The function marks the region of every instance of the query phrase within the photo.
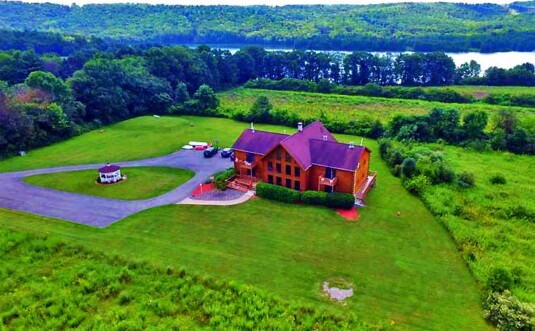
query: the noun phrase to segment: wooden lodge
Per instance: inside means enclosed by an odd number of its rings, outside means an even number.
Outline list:
[[[257,181],[261,181],[301,191],[310,190],[316,190],[330,192],[341,192],[354,194],[358,200],[362,200],[375,182],[375,173],[369,173],[370,150],[363,146],[356,146],[352,143],[348,144],[340,143],[333,136],[320,122],[316,121],[305,127],[299,122],[297,132],[290,135],[255,130],[253,125],[244,131],[234,144],[234,151],[235,157],[234,166],[238,175],[233,185],[252,188]]]

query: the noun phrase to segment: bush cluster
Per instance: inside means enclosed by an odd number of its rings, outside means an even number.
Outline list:
[[[489,273],[487,277],[486,286],[489,291],[494,292],[502,292],[510,289],[513,283],[513,276],[509,270],[502,266],[495,266]]]
[[[233,167],[232,167],[224,171],[214,174],[214,178],[213,182],[216,189],[224,191],[227,187],[226,186],[226,181],[237,173]]]
[[[379,152],[381,156],[388,164],[394,176],[401,177],[404,187],[410,192],[416,195],[421,195],[428,185],[435,185],[443,183],[453,183],[456,177],[455,173],[443,157],[442,153],[438,151],[434,151],[429,148],[415,144],[405,144],[401,146],[398,142],[397,146],[392,140],[383,138],[379,140]]]
[[[491,292],[484,303],[485,313],[485,318],[495,324],[499,330],[522,330],[529,331],[535,329],[535,315],[534,306],[521,302],[507,290],[500,292]]]
[[[289,203],[302,202],[311,205],[319,205],[339,209],[350,209],[354,206],[355,198],[352,194],[336,192],[330,193],[315,191],[308,191],[300,192],[281,186],[264,183],[258,183],[256,187],[256,192],[258,196],[269,199]]]

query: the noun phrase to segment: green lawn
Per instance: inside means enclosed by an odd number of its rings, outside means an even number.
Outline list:
[[[518,114],[520,121],[530,128],[535,124],[535,111],[531,108],[497,106],[479,103],[465,104],[444,103],[415,100],[381,98],[361,96],[354,96],[301,92],[277,91],[256,89],[238,88],[220,94],[220,111],[226,114],[241,113],[247,113],[258,96],[267,96],[273,105],[274,110],[283,110],[291,113],[295,112],[304,118],[319,119],[322,111],[328,119],[347,121],[352,120],[358,120],[366,117],[379,120],[384,123],[388,122],[395,114],[416,115],[426,114],[437,107],[458,109],[462,113],[473,110],[480,110],[492,114],[503,108],[514,110]]]
[[[398,326],[405,329],[469,330],[489,328],[482,317],[480,292],[450,237],[419,200],[406,192],[380,159],[375,141],[365,140],[365,144],[372,149],[371,170],[378,171],[378,182],[368,199],[369,206],[363,209],[357,223],[343,221],[333,210],[307,206],[288,205],[257,199],[242,205],[225,207],[170,205],[144,211],[103,229],[99,229],[8,210],[0,210],[0,226],[24,232],[45,233],[51,237],[88,248],[137,260],[149,261],[155,265],[183,267],[193,272],[254,285],[283,298],[321,306],[336,311],[351,310],[366,322]],[[103,156],[89,148],[82,148],[83,152],[68,154],[71,150],[106,141],[106,132],[119,139],[132,155],[118,147],[110,147],[114,159],[133,159],[164,154],[176,149],[189,140],[204,140],[215,135],[224,145],[230,144],[248,124],[221,119],[188,117],[176,118],[163,117],[158,119],[142,117],[107,128],[104,134],[94,132],[30,153],[27,158],[15,158],[0,163],[0,169],[6,171],[64,164],[62,155],[70,155],[69,163],[103,162]],[[342,277],[355,284],[355,295],[344,305],[330,302],[320,295],[321,282],[333,277]],[[136,143],[146,139],[160,143],[147,147]],[[342,142],[357,141],[355,137],[336,135]],[[258,129],[275,129],[280,132],[291,128],[258,126]]]
[[[143,116],[106,127],[101,130],[95,130],[62,142],[50,146],[29,151],[25,157],[14,157],[0,162],[0,172],[34,169],[57,166],[137,160],[169,154],[179,149],[190,141],[212,141],[218,138],[220,147],[229,147],[244,128],[250,127],[248,123],[232,121],[225,119],[201,117],[161,117]],[[273,130],[283,130],[287,128],[264,125],[255,125],[256,129]],[[105,145],[105,154],[101,147]]]
[[[25,182],[33,185],[71,192],[108,198],[126,200],[139,200],[151,198],[165,193],[181,185],[193,177],[194,173],[189,170],[164,167],[132,167],[121,169],[122,176],[126,175],[127,179],[116,184],[108,185],[99,185],[95,183],[96,178],[98,174],[95,170],[75,171],[37,175],[23,178]]]

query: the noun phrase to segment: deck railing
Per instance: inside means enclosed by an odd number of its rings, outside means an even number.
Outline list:
[[[319,180],[319,184],[321,185],[325,185],[334,187],[336,185],[337,181],[337,177],[332,178],[328,178],[323,176],[320,176]]]
[[[237,166],[244,169],[248,169],[252,170],[256,165],[256,162],[249,162],[244,160],[240,160],[236,162],[239,165]]]
[[[375,185],[376,180],[377,172],[369,172],[366,181],[355,194],[356,199],[361,201],[365,198],[368,193]]]

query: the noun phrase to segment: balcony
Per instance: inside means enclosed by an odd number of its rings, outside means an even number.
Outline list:
[[[319,179],[319,183],[320,185],[324,185],[333,187],[336,185],[337,181],[337,177],[332,178],[328,178],[323,176],[320,176]]]
[[[248,162],[243,160],[239,160],[235,162],[239,168],[252,170],[257,164],[257,163],[253,161],[254,162]]]

